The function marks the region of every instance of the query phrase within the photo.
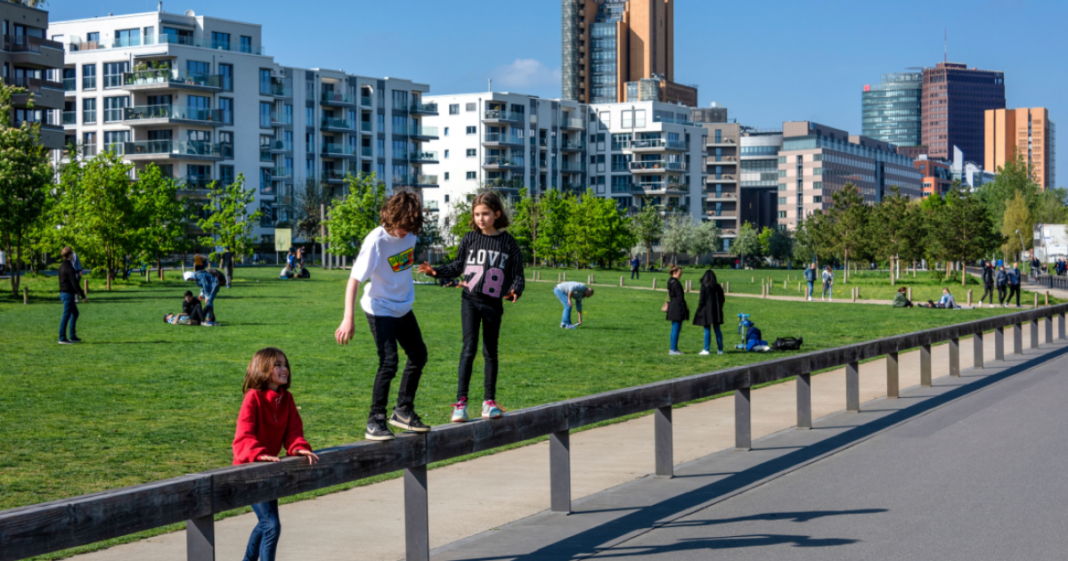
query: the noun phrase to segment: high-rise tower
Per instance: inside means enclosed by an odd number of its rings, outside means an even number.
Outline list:
[[[1049,118],[1049,114],[1047,108],[1021,108],[1011,109],[989,110],[985,112],[985,163],[989,171],[996,171],[1019,154],[1030,168],[1036,182],[1045,190],[1056,186],[1055,143],[1055,125]]]
[[[964,64],[943,62],[932,68],[924,68],[921,100],[923,105],[922,130],[922,144],[928,146],[928,153],[931,158],[946,160],[952,157],[954,146],[960,147],[965,159],[976,162],[985,168],[989,168],[984,159],[984,111],[991,109],[1005,109],[1005,84],[1003,72],[969,68]]]

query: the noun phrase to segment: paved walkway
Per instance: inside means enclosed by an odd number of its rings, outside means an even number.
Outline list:
[[[548,442],[540,443],[432,470],[428,474],[431,548],[437,548],[539,514],[549,507]],[[403,496],[401,481],[396,479],[280,507],[284,530],[278,559],[340,560],[344,559],[395,560],[404,557]],[[577,433],[571,436],[572,492],[576,500],[646,477],[653,471],[653,417],[646,417]],[[717,399],[678,409],[674,411],[674,459],[678,465],[734,447],[733,399]],[[796,421],[795,385],[792,381],[752,391],[752,436],[757,439],[792,427]],[[185,560],[185,532],[176,532],[80,556],[83,560]],[[840,369],[812,377],[812,417],[821,418],[845,408],[845,371]],[[219,559],[240,559],[256,517],[248,513],[218,522],[215,528]],[[861,401],[869,401],[885,395],[885,360],[860,365]],[[900,355],[900,384],[902,388],[919,385],[919,352]],[[934,377],[948,375],[948,347],[944,345],[933,348]],[[961,340],[961,368],[972,366],[971,339]],[[987,362],[994,359],[994,344],[984,345]],[[709,370],[716,368],[715,355],[709,359]],[[569,524],[576,517],[560,517]],[[1011,336],[1006,340],[1011,354]]]
[[[572,516],[540,514],[432,552],[435,561],[542,560],[574,559],[695,560],[727,558],[734,560],[921,559],[960,560],[1063,559],[1068,548],[1068,533],[1064,533],[1064,505],[1068,498],[1068,487],[1059,468],[1068,461],[1068,409],[1063,406],[1068,390],[1068,344],[1063,343],[981,370],[965,370],[960,378],[938,378],[932,388],[912,388],[897,399],[868,402],[860,414],[840,413],[824,418],[809,431],[786,430],[756,442],[752,452],[721,452],[678,467],[674,481],[647,477],[576,502]]]

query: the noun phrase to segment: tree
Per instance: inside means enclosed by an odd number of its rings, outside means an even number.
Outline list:
[[[540,232],[535,244],[536,251],[547,260],[558,263],[567,260],[570,255],[570,249],[567,237],[568,217],[567,212],[570,195],[562,196],[560,192],[554,189],[549,191],[541,197],[542,215]]]
[[[979,199],[972,194],[955,186],[946,195],[946,203],[942,210],[934,215],[930,235],[932,247],[938,256],[947,262],[954,261],[966,262],[980,258],[985,253],[1002,243],[1002,236],[998,233],[990,216]],[[966,284],[966,276],[962,272],[961,279],[962,286]],[[950,274],[950,267],[946,266],[948,279]]]
[[[767,255],[781,263],[789,259],[793,253],[794,245],[794,239],[792,233],[787,230],[782,230],[775,228],[771,228],[772,233],[766,248]]]
[[[143,253],[155,258],[159,278],[163,280],[162,256],[187,250],[186,226],[191,218],[184,203],[178,198],[179,183],[172,178],[164,175],[156,164],[150,164],[139,173],[135,188],[135,210],[139,216],[137,221],[141,227],[139,234],[139,245]]]
[[[540,199],[530,194],[526,189],[521,189],[520,194],[520,199],[515,208],[515,213],[512,217],[512,225],[509,231],[516,240],[524,254],[524,258],[537,265],[537,241],[540,233],[543,211]]]
[[[907,235],[908,230],[914,227],[910,219],[912,215],[910,211],[909,198],[901,195],[898,186],[891,187],[892,195],[883,199],[881,203],[876,206],[871,214],[871,234],[874,241],[873,252],[876,257],[888,261],[890,265],[890,282],[893,286],[896,282],[894,261],[903,253],[908,252],[904,245],[910,240]]]
[[[678,252],[687,252],[692,244],[694,233],[694,226],[689,216],[676,214],[668,218],[664,223],[664,228],[663,235],[661,239],[661,245],[666,253],[672,253],[672,263],[676,265]]]
[[[250,214],[248,208],[254,201],[254,189],[244,189],[244,175],[239,173],[236,179],[231,185],[223,185],[214,180],[209,186],[208,203],[203,206],[204,210],[210,214],[205,218],[198,220],[198,226],[208,235],[200,238],[201,244],[215,248],[219,247],[228,248],[236,258],[252,254],[256,240],[252,233],[256,223],[262,218],[262,211],[256,210]],[[221,253],[213,250],[210,256],[212,260],[220,261]]]
[[[314,179],[308,179],[302,189],[296,190],[291,208],[294,219],[294,230],[297,235],[307,240],[318,240],[321,235],[322,210],[324,206],[329,206],[331,201],[322,185]]]
[[[829,245],[835,254],[842,256],[845,269],[842,282],[848,282],[848,271],[851,258],[859,258],[867,249],[867,245],[871,240],[869,236],[868,227],[870,208],[864,201],[853,184],[848,183],[841,189],[832,194],[833,204],[828,214],[831,223]]]
[[[1062,187],[1060,188],[1052,187],[1038,194],[1038,201],[1034,211],[1034,219],[1036,224],[1064,224],[1068,219],[1068,215],[1066,215],[1066,202],[1068,202],[1068,190]]]
[[[1033,246],[1033,233],[1035,221],[1023,192],[1018,192],[1006,205],[1000,231],[1005,240],[1001,247],[1003,254],[1007,256],[1024,252]],[[1021,237],[1024,242],[1021,246]]]
[[[40,141],[40,124],[23,121],[19,127],[11,126],[12,96],[17,93],[25,93],[26,89],[9,87],[0,83],[0,236],[13,270],[11,278],[12,294],[17,296],[21,280],[21,263],[23,250],[27,235],[37,227],[45,208],[45,204],[53,172],[48,160],[48,152]],[[33,99],[31,94],[28,107],[33,108]]]
[[[374,174],[362,174],[346,176],[347,194],[333,202],[328,212],[327,225],[329,230],[326,239],[332,253],[343,256],[354,257],[358,255],[361,242],[380,222],[380,214],[386,200],[386,185]]]
[[[631,231],[638,244],[643,247],[646,254],[646,265],[649,265],[652,246],[657,242],[664,229],[663,222],[658,210],[655,206],[647,204],[641,208],[640,212],[633,217],[630,222]]]
[[[731,246],[731,255],[742,257],[742,266],[745,267],[746,263],[746,259],[752,260],[760,257],[761,246],[758,233],[754,226],[749,222],[745,222],[739,229],[734,242]]]
[[[800,220],[797,226],[793,232],[793,240],[792,256],[794,260],[799,262],[804,266],[811,262],[817,253],[815,241],[810,226],[812,222],[812,218]]]
[[[1038,193],[1041,189],[1034,179],[1033,171],[1018,150],[1014,150],[1014,157],[1003,166],[997,169],[997,174],[994,180],[981,185],[976,192],[976,196],[992,218],[997,229],[1001,231],[1007,202],[1015,197],[1017,193],[1021,194],[1027,201],[1028,208],[1034,210],[1038,203]]]
[[[713,253],[721,246],[721,232],[714,221],[704,221],[694,227],[691,243],[691,250],[695,255],[695,262],[699,262],[701,255],[705,253]]]

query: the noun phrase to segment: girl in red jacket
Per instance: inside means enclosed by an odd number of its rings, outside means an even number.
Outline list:
[[[302,422],[292,396],[288,391],[291,380],[288,359],[280,349],[268,347],[257,352],[248,366],[243,386],[244,398],[237,422],[235,438],[233,443],[234,465],[255,462],[279,462],[278,453],[284,444],[288,456],[307,456],[311,465],[319,459],[303,436]],[[280,525],[277,500],[251,505],[259,521],[252,533],[246,550],[245,561],[274,561],[280,534]]]

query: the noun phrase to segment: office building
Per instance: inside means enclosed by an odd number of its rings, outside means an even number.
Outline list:
[[[702,211],[702,156],[704,152],[704,129],[689,121],[689,110],[658,102],[588,105],[573,101],[545,99],[517,93],[491,92],[476,94],[431,96],[426,99],[443,110],[426,121],[442,134],[427,147],[440,158],[426,168],[439,178],[441,189],[425,192],[427,204],[439,210],[440,224],[444,228],[457,203],[471,198],[479,188],[488,187],[514,197],[522,187],[539,196],[552,189],[579,194],[591,189],[598,196],[614,199],[618,207],[635,211],[647,205],[655,205],[665,214],[685,214],[698,221]]]
[[[1046,108],[993,109],[985,111],[985,157],[986,167],[992,170],[998,170],[1019,154],[1031,170],[1034,179],[1043,190],[1056,186],[1055,127]]]
[[[832,195],[848,184],[854,184],[866,203],[873,204],[890,194],[890,186],[899,186],[901,194],[918,199],[922,194],[922,176],[913,166],[912,160],[897,153],[894,145],[812,122],[799,121],[783,123],[783,145],[778,158],[778,221],[780,226],[791,229],[813,212],[830,208],[833,202]]]
[[[881,84],[864,86],[862,94],[862,132],[863,136],[893,144],[899,147],[915,147],[921,145],[921,102],[923,75],[920,71],[903,73],[883,74]]]
[[[760,230],[779,227],[778,220],[778,157],[783,144],[783,130],[764,130],[751,127],[742,127],[740,142],[740,203],[739,224],[749,223]]]
[[[973,162],[964,160],[963,152],[958,147],[954,147],[953,153],[954,155],[951,165],[953,180],[961,182],[962,186],[966,186],[973,189],[977,188],[986,183],[994,180],[995,176],[993,172],[986,171],[980,166]]]
[[[926,155],[922,155],[913,162],[913,167],[921,172],[922,177],[923,189],[922,197],[926,197],[936,194],[943,196],[948,192],[951,187],[954,180],[952,165],[941,161],[929,159]]]
[[[562,99],[594,104],[634,101],[659,101],[694,106],[698,103],[696,87],[675,83],[673,70],[674,56],[673,38],[674,0],[562,0]]]
[[[53,149],[62,148],[64,139],[62,123],[56,120],[53,111],[63,108],[63,84],[57,79],[59,70],[63,67],[64,55],[62,44],[47,38],[49,15],[46,11],[10,2],[0,2],[0,20],[2,24],[2,43],[0,47],[0,63],[2,67],[2,79],[6,85],[25,89],[28,93],[13,95],[11,124],[18,127],[24,121],[41,123],[40,135],[43,146]],[[31,93],[34,101],[34,109],[27,108]]]
[[[53,23],[49,32],[67,48],[63,74],[66,94],[62,117],[68,142],[77,144],[86,158],[106,149],[121,153],[139,169],[152,162],[184,183],[183,196],[204,197],[211,182],[230,183],[240,174],[257,195],[254,205],[264,216],[256,232],[269,242],[275,223],[288,218],[285,211],[294,200],[294,187],[303,188],[310,180],[330,189],[341,189],[346,173],[375,172],[389,187],[435,187],[436,179],[421,172],[429,159],[421,144],[436,137],[436,130],[422,126],[423,118],[436,114],[436,107],[421,100],[430,87],[405,80],[368,78],[331,70],[282,66],[265,52],[260,25],[195,15],[170,13],[161,11]]]
[[[921,143],[928,147],[928,154],[933,159],[950,160],[954,146],[960,147],[966,160],[974,161],[981,167],[992,169],[985,162],[984,138],[985,110],[1005,108],[1005,81],[1003,72],[967,68],[965,64],[943,62],[932,68],[925,68],[923,72],[922,100],[923,106]]]
[[[708,108],[700,108],[694,107],[690,109],[691,120],[698,123],[724,123],[728,122],[728,108],[722,106],[716,102],[711,102]]]

